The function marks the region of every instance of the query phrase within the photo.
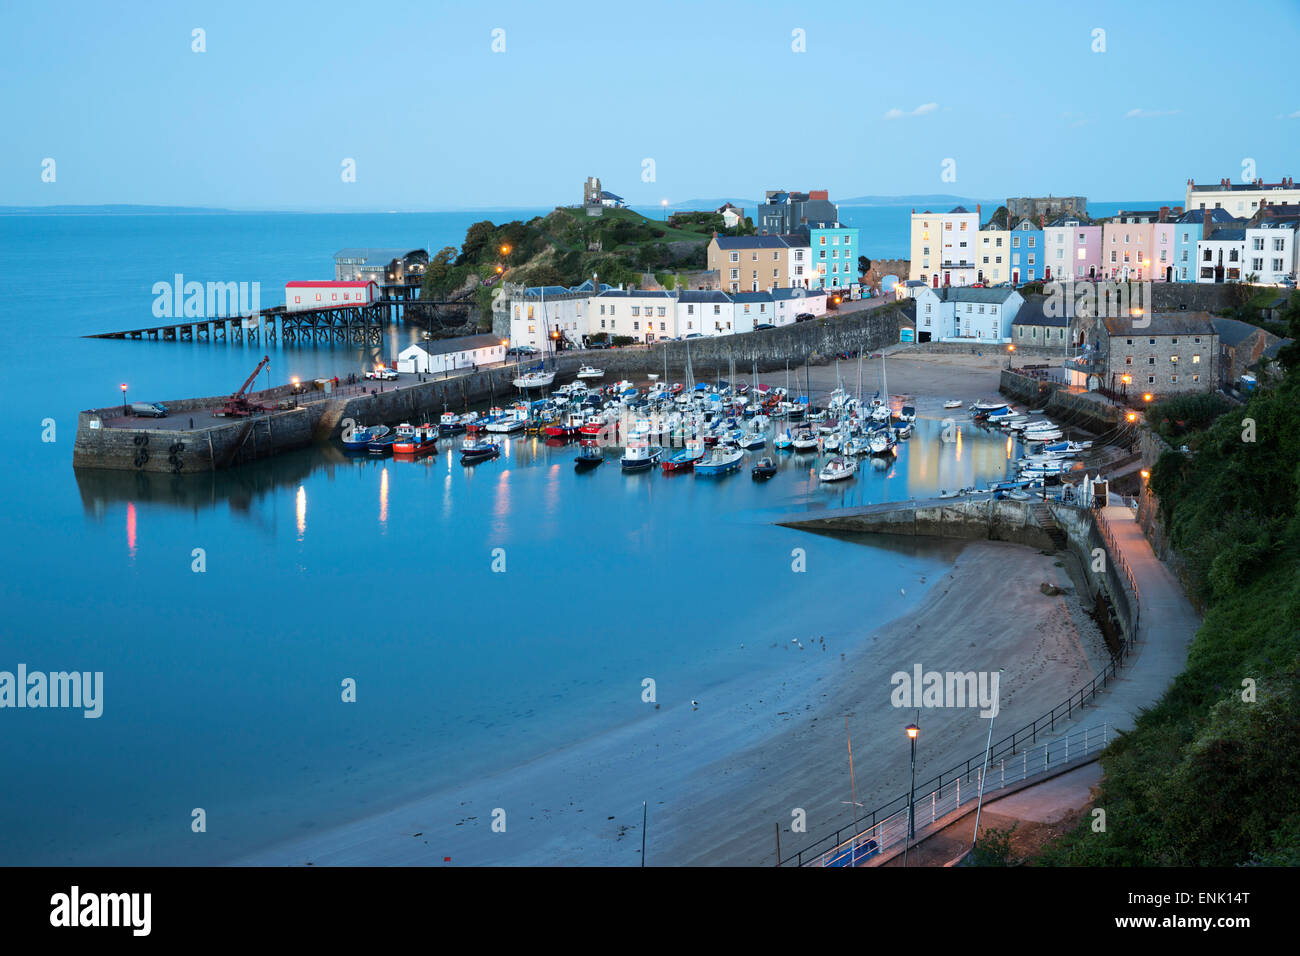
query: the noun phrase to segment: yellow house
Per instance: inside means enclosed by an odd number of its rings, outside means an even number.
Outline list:
[[[976,281],[989,285],[1010,281],[1010,232],[1005,229],[990,227],[978,230],[976,237]]]
[[[779,236],[765,235],[742,237],[719,237],[714,235],[707,248],[707,269],[718,273],[722,290],[730,293],[766,291],[771,288],[786,288],[790,286],[789,270],[791,257],[789,244]]]

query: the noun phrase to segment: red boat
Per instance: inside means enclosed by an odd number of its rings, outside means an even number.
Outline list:
[[[436,425],[424,424],[418,427],[404,426],[399,426],[399,435],[393,443],[392,449],[394,454],[413,455],[431,453],[436,453],[439,431]]]
[[[690,440],[684,450],[661,462],[661,469],[664,474],[669,474],[693,470],[695,463],[703,458],[704,453],[702,444],[696,440]]]
[[[605,433],[617,435],[617,423],[605,423],[599,416],[592,416],[579,429],[579,434],[584,437],[594,439],[600,438]]]
[[[549,438],[567,439],[579,435],[585,427],[583,417],[579,414],[569,414],[563,422],[558,421],[547,425],[544,429],[544,434]]]
[[[683,383],[678,382],[673,384],[671,388],[671,392],[675,395],[680,393],[683,389]]]

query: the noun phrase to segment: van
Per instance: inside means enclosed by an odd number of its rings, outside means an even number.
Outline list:
[[[139,417],[150,417],[159,418],[168,416],[168,411],[166,407],[160,403],[137,402],[131,403],[129,407],[131,415]]]

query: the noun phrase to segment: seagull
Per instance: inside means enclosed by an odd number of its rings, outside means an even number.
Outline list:
[[[905,589],[901,588],[900,589],[900,595],[906,596],[905,595]]]
[[[692,699],[691,702],[693,709],[697,709],[700,703],[696,700]]]

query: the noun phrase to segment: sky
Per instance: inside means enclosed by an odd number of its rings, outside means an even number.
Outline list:
[[[1221,3],[929,3],[910,7],[846,0],[800,3],[653,0],[649,2],[338,3],[96,2],[7,4],[0,44],[0,114],[7,120],[0,152],[0,205],[131,203],[285,210],[423,210],[544,206],[578,202],[587,175],[641,208],[708,197],[756,198],[766,189],[829,189],[832,198],[940,193],[974,197],[1077,193],[1099,201],[1182,197],[1187,178],[1213,182],[1250,171],[1270,182],[1300,172],[1300,86],[1286,54],[1300,38],[1300,0],[1226,7]]]

